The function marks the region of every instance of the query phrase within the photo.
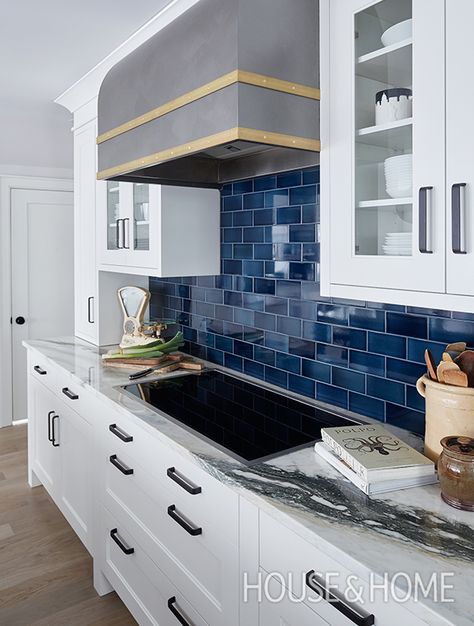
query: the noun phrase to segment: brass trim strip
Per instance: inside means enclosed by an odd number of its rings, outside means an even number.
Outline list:
[[[175,110],[235,83],[240,82],[269,89],[305,97],[316,100],[320,100],[320,90],[312,87],[279,79],[272,77],[237,69],[170,101],[102,134],[97,137],[97,145],[104,142]]]
[[[155,165],[189,154],[193,154],[202,150],[236,140],[243,140],[279,146],[318,152],[320,151],[320,141],[315,139],[309,139],[301,137],[240,127],[236,127],[171,148],[112,167],[97,173],[97,179],[101,180]]]

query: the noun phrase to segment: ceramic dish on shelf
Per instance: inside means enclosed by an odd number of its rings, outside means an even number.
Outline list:
[[[408,197],[412,195],[413,180],[412,167],[412,154],[399,155],[385,159],[384,164],[384,171],[386,186],[386,191],[389,196],[393,198]]]
[[[389,28],[382,34],[381,39],[382,44],[386,47],[403,41],[412,37],[412,19],[408,19],[403,21],[396,24]]]

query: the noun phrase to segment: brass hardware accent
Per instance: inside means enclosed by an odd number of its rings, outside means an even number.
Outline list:
[[[316,100],[320,100],[320,89],[255,73],[237,69],[184,94],[170,101],[104,133],[97,137],[97,145],[135,128],[215,92],[238,82],[292,94]]]
[[[241,140],[255,142],[316,152],[320,151],[321,145],[319,139],[309,139],[301,137],[240,127],[236,127],[170,148],[97,172],[97,179],[101,180],[159,164],[170,159],[193,153],[236,140]]]

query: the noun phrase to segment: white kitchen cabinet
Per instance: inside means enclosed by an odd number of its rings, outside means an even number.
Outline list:
[[[218,190],[107,181],[98,183],[99,195],[97,221],[100,270],[157,276],[210,275],[220,273],[220,195]]]
[[[469,106],[474,90],[464,76],[468,28],[473,16],[473,7],[467,1],[450,3],[443,0],[379,0],[368,3],[362,0],[321,0],[322,89],[327,95],[322,105],[321,202],[321,291],[323,295],[459,310],[471,310],[474,306],[474,287],[464,281],[473,249],[474,221],[469,218],[470,188],[473,178],[469,165],[474,126]],[[390,119],[376,122],[376,93],[396,89],[412,90],[412,113],[396,114],[397,96],[391,96]],[[406,20],[412,20],[412,28],[388,41],[384,32]],[[456,217],[461,214],[453,231],[451,209],[453,192]]]

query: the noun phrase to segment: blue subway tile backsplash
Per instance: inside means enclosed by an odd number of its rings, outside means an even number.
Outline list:
[[[309,397],[421,433],[424,429],[424,402],[415,389],[416,380],[425,370],[423,354],[426,346],[431,349],[436,360],[440,357],[446,343],[463,339],[474,345],[474,318],[472,314],[322,297],[319,292],[319,167],[226,184],[221,192],[222,274],[214,277],[181,277],[170,279],[150,278],[151,315],[179,319],[190,353]],[[313,425],[289,423],[290,428],[305,428],[310,432]]]

